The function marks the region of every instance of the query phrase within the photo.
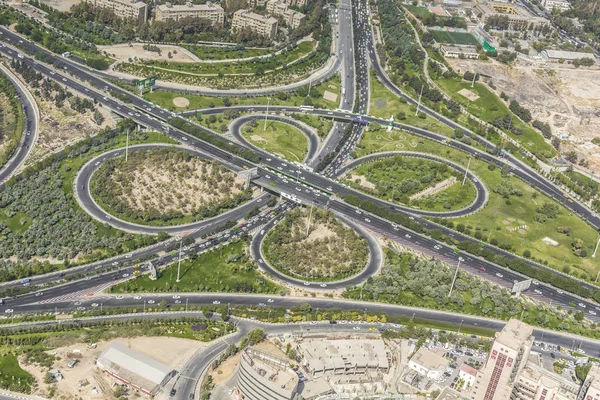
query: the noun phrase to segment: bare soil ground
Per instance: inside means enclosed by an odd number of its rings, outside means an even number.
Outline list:
[[[600,136],[600,132],[597,128],[600,124],[600,69],[576,68],[568,65],[554,64],[529,64],[519,61],[516,66],[507,66],[502,64],[471,60],[449,59],[450,66],[462,72],[476,70],[482,74],[492,76],[492,82],[498,94],[504,91],[511,99],[515,99],[530,110],[534,118],[549,123],[554,134],[570,134],[569,140],[563,143],[563,150],[575,149],[580,156],[589,160],[589,172],[600,173],[600,147],[593,145],[591,139]]]
[[[3,153],[5,148],[9,141],[10,136],[13,132],[9,132],[9,129],[14,130],[15,117],[10,106],[9,100],[4,93],[0,93],[0,109],[2,113],[2,120],[0,120],[0,154]]]
[[[47,352],[56,356],[60,359],[54,362],[53,367],[60,370],[65,379],[56,383],[56,394],[54,398],[65,400],[78,399],[114,399],[112,393],[114,389],[115,380],[96,367],[94,363],[107,346],[111,343],[119,342],[129,347],[169,366],[176,370],[180,370],[187,360],[199,349],[206,347],[208,344],[203,342],[185,339],[162,337],[139,337],[130,339],[118,339],[108,342],[99,342],[95,350],[83,343],[58,348]],[[20,362],[23,368],[29,372],[35,377],[39,387],[33,394],[38,396],[47,397],[51,385],[44,384],[44,378],[47,373],[46,369],[31,365],[24,365]],[[71,359],[78,359],[79,363],[73,368],[69,368],[67,365]],[[90,383],[80,387],[79,382],[86,382]],[[98,394],[93,393],[92,388],[97,388]]]
[[[148,60],[159,60],[177,62],[197,62],[198,60],[193,58],[185,51],[181,47],[172,45],[160,45],[161,53],[160,53],[143,49],[143,44],[126,44],[124,45],[104,45],[98,46],[98,50],[106,52],[114,58],[123,61],[128,61],[130,58],[135,59],[133,58]],[[171,58],[167,57],[169,52],[171,52]]]
[[[80,0],[40,0],[41,3],[46,4],[54,8],[59,11],[64,12],[66,12],[70,10],[71,6],[78,4],[82,1]]]
[[[185,107],[189,106],[190,103],[188,99],[184,97],[177,97],[173,99],[173,104],[177,107]]]
[[[226,171],[222,176],[230,178],[231,182],[220,181],[216,182],[212,178],[214,166],[206,161],[199,158],[192,158],[188,161],[177,163],[172,163],[168,166],[158,163],[152,163],[138,164],[134,170],[126,174],[128,183],[132,189],[124,192],[121,199],[127,203],[130,208],[141,211],[174,207],[185,214],[191,214],[200,207],[211,203],[218,202],[242,191],[235,185],[244,183],[237,180],[232,172]],[[124,177],[117,168],[113,174],[115,184],[119,185]]]
[[[314,225],[314,230],[310,232],[309,236],[304,240],[307,242],[311,242],[320,239],[328,237],[333,237],[335,236],[335,232],[334,232],[325,225],[320,223]],[[305,221],[306,224],[309,221]]]

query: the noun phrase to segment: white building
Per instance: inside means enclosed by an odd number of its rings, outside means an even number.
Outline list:
[[[84,0],[98,7],[111,9],[116,16],[127,19],[134,19],[140,22],[147,22],[147,4],[138,0]]]
[[[463,363],[460,368],[458,377],[464,381],[466,385],[470,387],[474,385],[477,375],[478,371],[474,368],[468,365]]]
[[[548,49],[546,50],[542,50],[540,54],[544,60],[555,61],[561,60],[570,61],[578,59],[588,58],[596,60],[593,53],[578,52],[557,50],[552,50]]]
[[[441,51],[444,56],[450,58],[456,58],[463,57],[469,59],[479,59],[479,53],[475,46],[467,45],[449,45],[445,44],[441,46]]]
[[[235,31],[241,29],[246,28],[262,36],[273,38],[277,32],[278,20],[272,17],[266,17],[255,13],[249,10],[239,10],[234,13],[232,24],[232,30]]]
[[[550,12],[555,8],[561,11],[565,11],[570,9],[571,5],[569,1],[563,0],[544,0],[542,4],[545,9]]]
[[[211,3],[201,4],[196,5],[190,2],[189,2],[184,5],[173,5],[170,3],[163,4],[156,7],[156,13],[155,20],[157,21],[178,20],[183,18],[190,17],[205,19],[211,21],[213,25],[222,25],[224,22],[224,9],[219,5]]]
[[[440,378],[445,371],[449,364],[448,360],[441,356],[429,350],[422,348],[420,348],[413,356],[410,360],[408,366],[420,374],[425,376],[430,379],[435,380]]]
[[[268,13],[273,16],[282,18],[288,27],[295,29],[305,22],[306,18],[305,15],[297,11],[295,11],[289,8],[289,5],[284,2],[277,0],[268,0],[266,8]]]

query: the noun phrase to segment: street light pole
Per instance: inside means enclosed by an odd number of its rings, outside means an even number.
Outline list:
[[[143,305],[144,303],[143,308],[145,314],[146,306],[146,300],[144,300],[143,303]]]
[[[460,257],[458,258],[458,262],[453,279],[450,290],[448,296],[448,297],[452,297],[451,296],[453,289],[458,273],[461,261],[463,261],[463,259],[464,258]]]
[[[465,173],[463,180],[462,185],[464,185],[466,181],[468,172],[469,170],[471,159],[471,157],[469,157],[468,164],[466,168]]]
[[[307,226],[306,236],[308,237],[309,233],[310,226],[311,222],[313,206],[312,202],[311,204],[310,212],[309,217],[309,218]]]
[[[267,97],[268,101],[267,108],[264,121],[264,130],[266,130],[267,120],[269,111],[270,101],[270,97]]]
[[[600,244],[600,236],[599,234],[598,240],[595,247],[594,251],[592,255],[593,258],[597,257],[596,256],[597,251]],[[596,280],[597,282],[597,279]]]
[[[128,159],[128,150],[129,134],[129,130],[127,130],[126,143],[126,147],[125,160],[127,163]]]
[[[180,241],[180,246],[179,255],[178,264],[177,277],[176,282],[179,283],[180,281],[180,273],[181,257],[181,253],[182,241]]]
[[[421,98],[423,91],[424,87],[424,83],[423,82],[419,97],[418,104],[415,115],[416,116],[418,115],[420,107]]]
[[[461,319],[461,320],[457,334],[460,334],[460,332],[462,325],[464,321],[464,319]]]

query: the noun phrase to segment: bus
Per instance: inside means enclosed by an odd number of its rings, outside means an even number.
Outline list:
[[[314,106],[301,105],[300,110],[304,112],[309,111],[314,111]]]

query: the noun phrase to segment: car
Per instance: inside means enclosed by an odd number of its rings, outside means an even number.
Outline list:
[[[357,326],[355,326],[354,325],[353,330],[360,330],[361,328]]]
[[[174,303],[177,304],[181,304],[181,300],[175,300]]]
[[[138,296],[133,297],[135,298],[133,299],[138,300],[142,299],[142,297],[138,295]]]
[[[554,353],[550,353],[550,357],[554,359],[556,358],[555,354]]]
[[[81,304],[82,303],[78,301],[73,304],[76,306],[80,306]]]
[[[120,295],[115,298],[119,300],[125,298],[121,295]]]
[[[217,305],[221,304],[220,303],[220,301],[216,300],[212,302],[212,304]]]
[[[306,286],[310,286],[310,282],[304,282],[303,284]]]
[[[581,303],[578,303],[579,306],[583,308],[586,308],[586,305],[580,302]]]
[[[534,289],[534,293],[539,294],[537,295],[542,295],[542,292],[538,289]]]
[[[115,261],[115,262],[112,263],[113,266],[117,266],[119,263]]]
[[[28,130],[26,134],[28,135],[26,136],[30,136],[31,132]]]
[[[182,136],[181,139],[185,141],[189,141],[188,140],[187,138]]]
[[[128,275],[130,274],[126,273],[121,276],[124,278],[126,278],[130,276]]]
[[[258,303],[258,306],[262,307],[266,307],[266,304],[261,302],[262,303]]]
[[[363,213],[359,210],[355,210],[356,213],[360,215],[361,214]]]
[[[172,389],[171,389],[170,393],[170,397],[173,397],[176,393],[176,389],[174,388]]]
[[[173,295],[173,299],[178,299],[181,297],[178,295]]]
[[[93,307],[97,307],[100,305],[97,303],[92,303],[91,306]]]
[[[155,301],[153,300],[148,300],[148,304],[155,304]]]
[[[503,278],[503,274],[499,273],[496,273],[496,276],[500,278]]]
[[[480,267],[481,272],[482,271],[486,271],[486,268],[484,267]]]
[[[319,286],[323,288],[327,287],[327,284],[323,283],[322,282]]]
[[[14,310],[12,309],[7,309],[6,308],[5,313],[9,313],[9,314],[14,312]]]
[[[274,301],[274,300],[270,298],[266,301],[269,303],[273,303]]]
[[[411,238],[411,235],[409,234],[405,234],[406,239],[407,238]]]
[[[594,316],[598,314],[594,311],[592,310],[589,310],[589,314],[594,315]]]
[[[564,294],[564,291],[563,291],[559,289],[557,289],[557,293],[560,294]]]
[[[38,292],[34,295],[37,297],[41,296],[45,293],[42,292]]]
[[[371,222],[370,219],[366,218],[365,219],[364,218],[365,222],[370,223]]]

